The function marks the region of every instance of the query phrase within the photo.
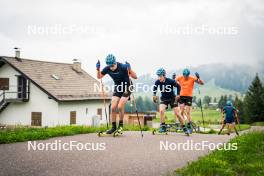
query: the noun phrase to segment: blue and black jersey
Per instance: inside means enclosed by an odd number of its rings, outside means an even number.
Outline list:
[[[224,106],[223,108],[223,112],[225,115],[225,120],[230,121],[234,121],[235,119],[235,115],[237,111],[235,107],[231,106]]]
[[[176,86],[177,90],[177,95],[181,94],[180,93],[180,89],[181,91],[180,85],[174,80],[169,78],[165,78],[165,81],[164,82],[160,82],[159,80],[156,81],[154,86],[153,89],[153,95],[156,96],[158,88],[161,92],[161,100],[170,100],[175,98],[175,94],[174,89]]]
[[[114,71],[113,72],[110,68],[110,66],[106,66],[101,72],[101,74],[105,75],[108,74],[113,80],[116,86],[119,85],[130,85],[130,83],[127,67],[126,65],[121,63],[117,62],[117,69]]]

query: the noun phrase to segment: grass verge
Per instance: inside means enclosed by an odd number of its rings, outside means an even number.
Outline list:
[[[104,131],[106,130],[106,126],[97,127],[83,126],[60,126],[48,128],[36,128],[30,127],[16,126],[18,127],[9,128],[3,129],[5,130],[0,130],[0,144],[29,141],[34,140],[40,140],[61,136],[69,136],[73,135],[80,134],[94,133],[100,131]],[[124,131],[138,131],[140,130],[139,126],[135,126],[125,125]],[[145,131],[149,130],[149,127],[142,127],[142,130]]]
[[[235,138],[228,143],[237,143],[238,150],[228,151],[221,150],[213,152],[207,156],[201,158],[197,161],[191,163],[187,166],[181,169],[176,170],[172,175],[178,176],[176,175],[185,176],[201,176],[205,175],[210,176],[232,176],[236,175],[245,176],[249,176],[264,175],[264,132],[251,132]]]
[[[250,125],[254,126],[264,126],[264,122],[255,122]]]

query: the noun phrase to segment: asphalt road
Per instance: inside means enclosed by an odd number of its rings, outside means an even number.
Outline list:
[[[110,137],[99,138],[96,134],[88,134],[65,137],[59,137],[41,141],[36,141],[40,146],[44,144],[61,141],[60,144],[68,143],[72,140],[83,144],[87,143],[102,144],[101,149],[105,148],[105,150],[97,150],[99,147],[94,147],[95,150],[83,150],[79,151],[75,148],[71,151],[58,150],[54,151],[50,150],[46,151],[39,150],[35,151],[31,147],[29,151],[27,142],[8,144],[4,144],[0,145],[0,175],[55,175],[84,175],[99,176],[103,175],[126,176],[146,176],[165,175],[170,172],[185,165],[190,161],[195,160],[209,152],[208,148],[202,151],[192,150],[184,151],[183,146],[175,150],[175,146],[179,143],[184,143],[188,142],[199,143],[206,141],[213,143],[226,142],[234,135],[229,136],[225,135],[212,135],[194,134],[188,137],[183,134],[158,135],[154,136],[149,132],[144,132],[144,138],[142,139],[139,132],[125,132],[125,134],[116,138]],[[171,146],[170,151],[160,150],[160,143],[167,141]]]

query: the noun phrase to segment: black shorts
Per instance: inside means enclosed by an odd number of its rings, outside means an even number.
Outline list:
[[[172,99],[169,99],[171,100],[165,99],[161,99],[160,104],[163,104],[167,106],[166,109],[168,109],[169,105],[173,110],[173,108],[178,107],[178,103],[176,99],[176,98]]]
[[[235,123],[235,119],[233,118],[227,118],[224,120],[224,124],[229,123],[227,124],[231,124]]]
[[[180,98],[179,103],[182,104],[183,104],[187,106],[192,106],[192,97],[188,96],[180,96]]]
[[[114,94],[113,92],[113,96],[120,97],[118,98],[125,97],[130,97],[131,93],[131,89],[133,88],[126,87],[123,91],[119,91],[115,89]]]

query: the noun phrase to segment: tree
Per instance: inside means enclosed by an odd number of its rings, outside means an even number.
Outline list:
[[[205,96],[203,99],[203,104],[207,105],[208,106],[209,106],[209,102],[210,104],[212,98],[209,96]]]
[[[197,104],[197,97],[195,96],[193,96],[193,103]]]
[[[233,99],[233,95],[229,95],[228,98],[228,100],[232,101]]]
[[[149,97],[145,97],[144,100],[144,112],[149,111],[157,110],[156,109],[154,104]]]
[[[227,95],[222,96],[224,95],[222,95],[220,98],[220,99],[218,103],[218,108],[223,108],[225,105],[227,101]]]
[[[200,107],[201,107],[201,99],[200,97],[197,101],[197,106]]]
[[[245,114],[247,116],[248,122],[251,122],[264,121],[264,90],[263,85],[257,73],[249,88],[246,94],[244,102]]]
[[[217,98],[215,96],[213,102],[216,103],[217,103]]]
[[[243,100],[242,102],[241,98],[240,100],[238,96],[236,96],[233,104],[234,106],[238,111],[238,117],[240,121],[240,123],[244,123],[248,121],[249,120],[245,118],[247,118],[244,114]]]
[[[144,112],[145,108],[144,110],[144,102],[142,97],[140,96],[138,96],[136,100],[136,107],[137,105],[138,112]]]

